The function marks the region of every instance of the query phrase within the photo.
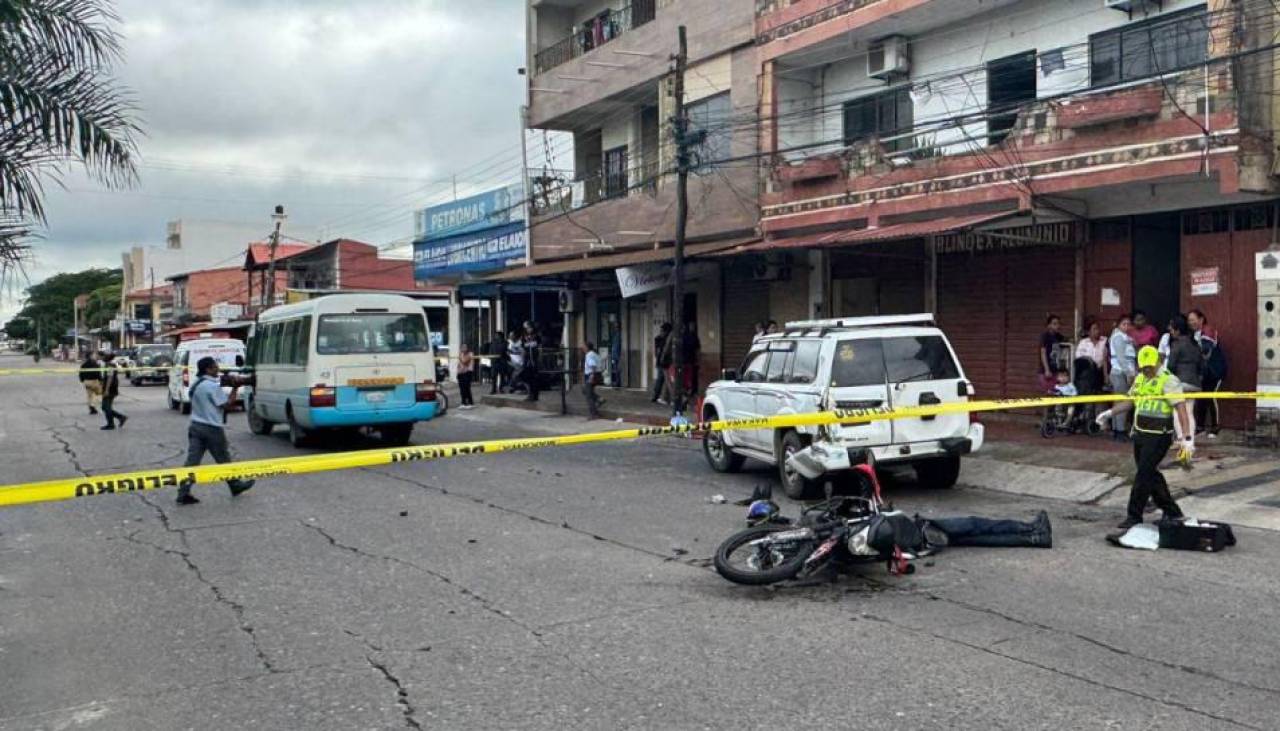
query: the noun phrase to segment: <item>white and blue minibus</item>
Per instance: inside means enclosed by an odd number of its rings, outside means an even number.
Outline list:
[[[259,316],[249,341],[248,360],[254,375],[254,387],[247,410],[251,431],[261,435],[270,434],[276,424],[287,424],[294,446],[304,446],[317,431],[365,427],[379,431],[385,441],[399,445],[408,443],[415,423],[434,419],[437,407],[434,354],[422,304],[408,297],[388,294],[339,294],[271,308]]]

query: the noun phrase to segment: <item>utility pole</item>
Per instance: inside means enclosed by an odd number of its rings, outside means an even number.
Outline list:
[[[277,205],[272,216],[275,223],[269,247],[269,261],[267,273],[267,280],[264,290],[264,298],[263,308],[274,307],[276,258],[282,224],[286,217],[283,205]]]
[[[675,413],[683,413],[685,356],[684,347],[684,250],[688,212],[688,175],[689,171],[688,128],[684,102],[687,55],[686,27],[682,25],[678,27],[678,52],[675,57],[674,100],[674,112],[671,120],[676,147],[677,176],[673,274],[673,329],[670,337],[675,337],[673,352],[675,379],[671,385],[673,409]]]
[[[149,267],[150,289],[150,319],[151,341],[155,343],[157,332],[157,303],[155,293],[155,288],[154,267]]]

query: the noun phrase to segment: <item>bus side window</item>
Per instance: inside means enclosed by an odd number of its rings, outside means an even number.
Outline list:
[[[299,366],[306,367],[309,359],[311,316],[306,316],[301,319],[299,323],[294,363]]]

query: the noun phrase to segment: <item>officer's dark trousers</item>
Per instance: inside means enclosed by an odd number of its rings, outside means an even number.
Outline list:
[[[1167,455],[1173,440],[1173,434],[1153,434],[1134,430],[1133,443],[1137,472],[1129,499],[1127,512],[1130,519],[1138,522],[1142,521],[1144,508],[1150,498],[1168,517],[1182,517],[1182,512],[1170,493],[1167,483],[1159,468],[1160,463]]]
[[[210,453],[218,464],[230,462],[231,458],[229,451],[228,443],[224,429],[205,424],[193,422],[189,426],[188,437],[189,441],[188,454],[184,466],[195,466],[200,464],[206,451]],[[190,483],[182,483],[179,488],[179,494],[188,494],[191,487]],[[239,480],[230,480],[227,485],[234,487],[242,482]]]

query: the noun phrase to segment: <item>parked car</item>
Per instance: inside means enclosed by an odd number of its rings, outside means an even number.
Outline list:
[[[148,381],[168,383],[169,378],[169,370],[173,364],[174,348],[166,344],[148,344],[136,347],[136,362],[134,368],[129,374],[131,385],[138,386]]]
[[[758,338],[739,369],[724,371],[721,379],[709,385],[701,416],[705,420],[753,418],[830,410],[943,404],[967,401],[974,392],[945,334],[934,325],[930,314],[789,322],[783,332]],[[978,450],[983,443],[984,429],[963,413],[930,417],[886,420],[850,425],[711,432],[704,441],[704,453],[711,468],[721,472],[736,471],[747,457],[778,467],[785,492],[796,500],[810,495],[828,474],[846,471],[856,464],[869,463],[878,466],[911,465],[922,483],[937,487],[951,487],[958,479],[961,456]]]
[[[184,414],[190,413],[191,407],[189,391],[197,376],[195,371],[198,361],[205,357],[214,357],[223,369],[239,369],[245,366],[246,347],[242,341],[228,338],[204,338],[181,342],[175,350],[173,360],[168,379],[168,404],[171,409],[180,410]],[[248,398],[248,387],[241,389],[241,398]],[[222,390],[229,394],[232,387],[224,385]]]

